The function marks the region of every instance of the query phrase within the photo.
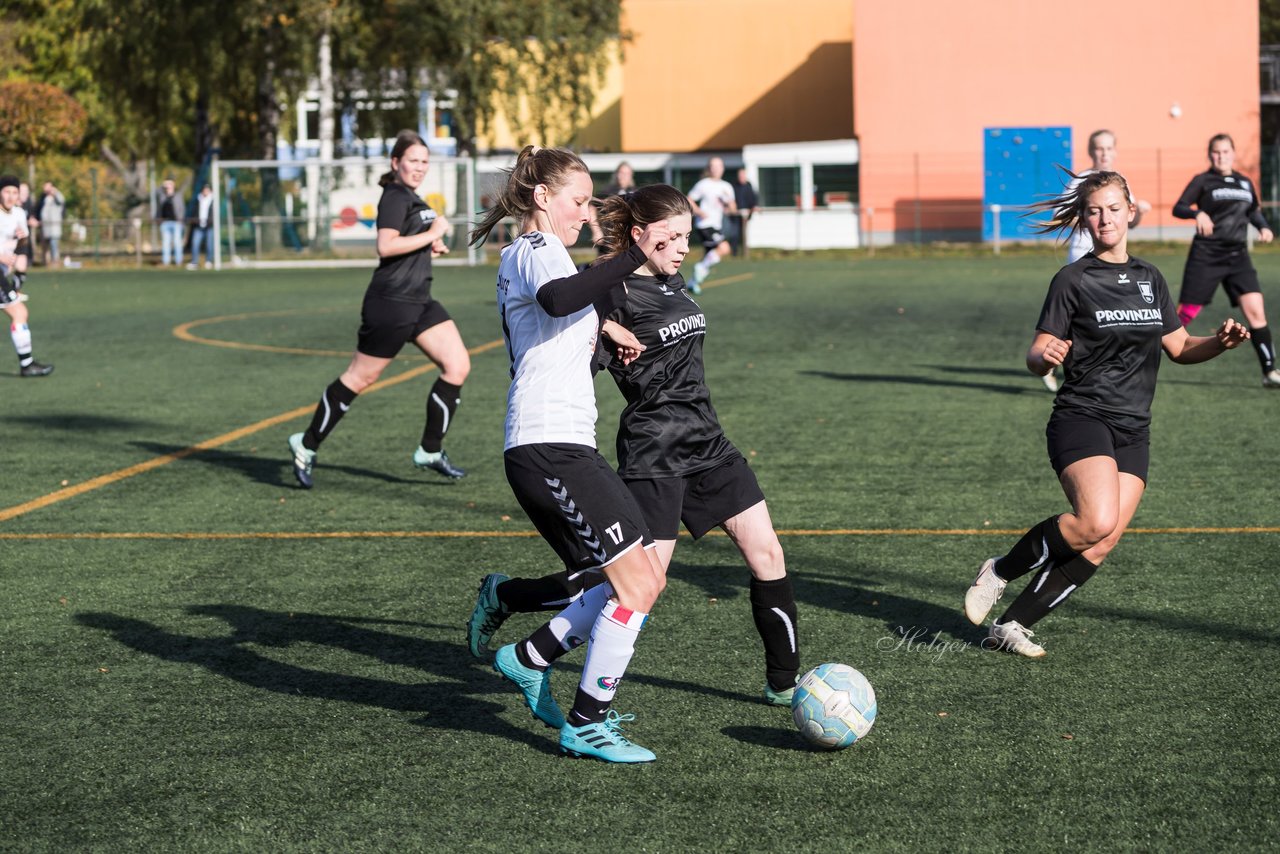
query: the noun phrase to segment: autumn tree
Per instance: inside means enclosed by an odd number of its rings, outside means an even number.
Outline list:
[[[38,153],[75,150],[85,134],[86,117],[85,110],[77,101],[55,86],[44,83],[19,80],[0,82],[0,145],[7,151],[25,156],[28,161],[29,181],[34,184],[34,158]]]

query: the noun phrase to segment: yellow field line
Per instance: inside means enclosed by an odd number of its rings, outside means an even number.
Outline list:
[[[351,351],[318,350],[246,343],[207,338],[193,334],[191,330],[199,327],[216,323],[244,320],[253,318],[287,316],[295,315],[300,313],[297,309],[234,314],[195,320],[175,326],[171,333],[176,337],[189,342],[232,349],[301,355],[348,356]],[[314,310],[314,314],[339,310],[337,307]]]
[[[724,278],[720,278],[704,284],[702,289],[712,288],[747,280],[752,278],[756,275],[753,273],[743,273],[733,276],[729,276]]]
[[[530,538],[539,536],[538,532],[530,530],[515,531],[349,531],[327,532],[166,532],[0,533],[0,540],[312,540],[339,539],[475,539]],[[1019,529],[787,529],[776,531],[781,536],[810,537],[855,536],[978,536],[990,535],[1013,536],[1024,533]],[[1191,527],[1135,528],[1128,530],[1125,534],[1195,534],[1212,535],[1235,534],[1280,534],[1280,527]],[[707,536],[726,536],[720,531],[713,531]]]
[[[309,414],[315,410],[314,404],[288,411],[171,453],[162,455],[122,469],[56,491],[24,503],[0,510],[0,523],[42,508],[152,470],[203,451],[219,447],[244,437]],[[381,380],[368,387],[362,395],[394,386],[436,369],[435,363],[428,363],[387,379]],[[500,346],[504,343],[502,339],[496,339],[468,350],[470,354],[475,355]]]

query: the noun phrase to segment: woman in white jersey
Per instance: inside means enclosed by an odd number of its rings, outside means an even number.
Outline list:
[[[30,240],[26,213],[19,201],[19,181],[14,175],[0,176],[0,309],[9,316],[11,339],[19,360],[19,375],[23,377],[44,377],[52,372],[54,366],[36,361],[33,355],[25,296],[20,292],[22,277],[26,270],[28,259],[25,250]]]
[[[568,251],[589,219],[593,185],[585,163],[571,152],[527,146],[520,154],[498,201],[472,233],[472,244],[482,242],[501,221],[511,216],[521,223],[521,235],[502,250],[497,282],[497,302],[511,364],[504,457],[507,478],[524,511],[570,570],[602,569],[608,583],[595,587],[521,642],[502,647],[495,656],[495,669],[521,689],[526,703],[538,720],[560,730],[559,745],[565,753],[622,763],[652,762],[656,755],[622,736],[619,724],[634,717],[610,709],[616,689],[633,654],[636,638],[666,582],[642,514],[622,481],[596,450],[593,366],[603,316],[618,299],[624,280],[670,239],[666,221],[651,224],[627,253],[578,273]],[[569,716],[563,714],[550,693],[550,671],[555,659],[591,637],[580,683]],[[639,343],[623,342],[637,352]]]
[[[1094,574],[1128,527],[1145,490],[1148,470],[1150,411],[1162,349],[1175,363],[1201,363],[1239,345],[1250,336],[1243,326],[1229,318],[1211,336],[1190,337],[1183,328],[1165,280],[1158,268],[1127,253],[1127,232],[1135,212],[1127,184],[1119,173],[1102,171],[1085,176],[1067,200],[1051,200],[1039,206],[1054,217],[1040,229],[1047,232],[1086,227],[1092,236],[1093,250],[1078,261],[1061,269],[1052,281],[1025,361],[1032,374],[1043,375],[1059,364],[1065,368],[1065,383],[1057,395],[1046,433],[1049,458],[1072,510],[1037,523],[1003,556],[987,559],[965,597],[964,610],[971,622],[980,626],[1010,581],[1034,572],[1034,579],[989,630],[988,645],[1032,658],[1045,656],[1044,648],[1032,640],[1031,626],[1061,604]]]
[[[705,252],[703,258],[695,264],[693,274],[688,283],[688,290],[697,296],[701,291],[701,286],[709,274],[711,268],[732,251],[724,232],[724,215],[737,213],[736,195],[731,184],[723,180],[725,166],[721,157],[711,157],[708,162],[705,174],[690,190],[688,195],[695,219],[694,224]]]

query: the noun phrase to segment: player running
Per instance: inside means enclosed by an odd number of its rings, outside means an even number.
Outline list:
[[[1211,336],[1190,338],[1179,320],[1163,276],[1154,266],[1127,253],[1127,233],[1135,211],[1125,179],[1119,173],[1102,171],[1086,176],[1065,205],[1054,199],[1039,206],[1054,217],[1040,228],[1045,233],[1086,226],[1094,242],[1094,252],[1060,270],[1051,283],[1026,360],[1030,372],[1041,376],[1060,363],[1066,371],[1046,431],[1050,460],[1073,511],[1047,518],[1030,529],[1007,554],[987,560],[965,596],[964,611],[972,623],[981,625],[1009,582],[1034,571],[1035,577],[988,631],[991,646],[1036,659],[1046,654],[1029,629],[1091,578],[1129,524],[1144,492],[1148,472],[1150,410],[1162,348],[1174,362],[1189,364],[1209,360],[1249,338],[1248,330],[1230,318]]]
[[[737,213],[736,196],[732,185],[723,180],[724,164],[720,157],[711,157],[708,162],[705,174],[693,187],[688,195],[695,218],[695,226],[705,252],[703,259],[695,264],[693,275],[688,284],[689,291],[695,295],[701,294],[701,286],[709,274],[711,267],[719,263],[722,257],[731,253],[731,247],[723,232],[725,214]]]
[[[377,215],[377,250],[380,262],[365,293],[356,350],[347,369],[324,390],[307,431],[289,436],[295,478],[303,488],[311,489],[317,452],[359,394],[375,382],[408,341],[413,343],[441,368],[427,400],[425,424],[420,444],[413,454],[413,465],[457,480],[466,472],[453,464],[441,447],[460,400],[460,390],[470,370],[470,358],[456,325],[442,305],[431,297],[432,257],[449,251],[443,239],[452,231],[449,222],[430,208],[416,193],[427,173],[430,151],[417,132],[401,131],[391,151],[391,169],[378,181],[383,188]]]
[[[1272,242],[1273,233],[1262,213],[1254,186],[1247,177],[1233,170],[1235,154],[1232,138],[1226,134],[1217,134],[1209,140],[1208,152],[1212,168],[1193,177],[1173,208],[1174,217],[1196,220],[1196,231],[1186,260],[1177,316],[1187,326],[1211,300],[1220,281],[1231,303],[1242,310],[1263,375],[1261,384],[1266,388],[1280,388],[1280,378],[1272,336],[1268,326],[1257,273],[1250,259],[1247,242],[1247,229],[1250,224],[1255,226],[1263,243]]]
[[[497,279],[497,302],[511,364],[512,381],[508,393],[504,462],[507,478],[519,503],[569,571],[599,570],[606,579],[524,640],[498,650],[494,668],[521,689],[525,702],[539,720],[560,730],[559,743],[564,753],[623,763],[653,762],[655,753],[624,738],[619,726],[634,716],[617,714],[611,707],[640,631],[666,582],[643,517],[630,493],[594,446],[596,412],[592,368],[603,316],[627,277],[671,241],[666,222],[655,222],[640,230],[630,250],[578,274],[568,250],[590,219],[592,181],[584,162],[569,151],[528,146],[520,153],[498,201],[472,233],[472,243],[481,243],[500,222],[510,217],[521,223],[521,235],[502,250]],[[577,693],[567,718],[550,694],[550,673],[556,659],[589,636],[590,641]],[[632,357],[640,347],[631,337],[622,343]],[[568,635],[579,640],[566,646]]]
[[[0,176],[0,307],[10,318],[10,336],[19,360],[19,374],[23,377],[38,377],[50,375],[54,365],[41,363],[35,360],[32,349],[32,338],[28,324],[29,313],[25,304],[26,298],[20,291],[28,264],[28,257],[24,250],[30,240],[26,212],[19,202],[19,179],[10,175]]]
[[[1099,171],[1115,171],[1116,147],[1116,137],[1110,130],[1102,129],[1093,132],[1088,139],[1088,153],[1092,162],[1091,168],[1071,178],[1065,189],[1064,198],[1069,198],[1084,177]],[[1082,225],[1067,234],[1067,264],[1072,264],[1093,250],[1093,241],[1087,228]],[[1152,208],[1148,201],[1129,198],[1136,212],[1129,224],[1130,229],[1138,226],[1144,214]],[[1042,378],[1045,385],[1050,391],[1056,392],[1060,386],[1057,371],[1051,371]]]
[[[607,199],[600,215],[606,260],[623,255],[648,223],[666,220],[675,238],[626,279],[625,300],[604,325],[604,334],[624,345],[623,357],[608,358],[608,368],[626,400],[616,438],[619,473],[638,503],[655,541],[663,573],[670,566],[681,521],[696,540],[717,527],[725,531],[738,547],[751,572],[749,594],[753,618],[765,650],[764,700],[772,705],[790,705],[799,665],[796,606],[792,585],[763,494],[745,458],[725,436],[711,402],[703,361],[706,316],[685,290],[679,270],[689,250],[691,211],[687,198],[672,186],[655,185],[642,188],[627,197]],[[477,604],[467,627],[471,654],[482,657],[493,633],[511,613],[556,609],[602,580],[598,572],[566,572],[534,580],[491,574],[482,581]],[[645,347],[635,359],[624,358],[628,330]],[[564,643],[571,647],[580,637],[566,635]]]

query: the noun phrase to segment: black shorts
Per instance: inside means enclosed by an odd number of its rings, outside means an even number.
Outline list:
[[[1193,249],[1187,260],[1184,270],[1183,280],[1178,300],[1180,304],[1206,305],[1210,303],[1217,285],[1221,282],[1232,306],[1238,306],[1241,294],[1260,292],[1258,276],[1246,249],[1242,248],[1219,259],[1208,259],[1196,256]]]
[[[366,294],[362,305],[361,324],[358,333],[357,352],[380,358],[394,358],[406,343],[413,342],[423,331],[451,319],[448,313],[438,301],[432,300],[426,304],[395,301],[373,294]]]
[[[709,250],[714,249],[727,239],[721,231],[715,228],[698,228],[697,231],[703,247]]]
[[[1119,430],[1096,417],[1087,414],[1055,411],[1051,417],[1046,428],[1047,446],[1051,464],[1059,476],[1072,463],[1092,456],[1109,456],[1115,459],[1119,471],[1129,473],[1147,481],[1149,464],[1149,432],[1145,430],[1137,433]]]
[[[504,464],[507,478],[519,503],[539,532],[571,571],[607,566],[633,548],[651,545],[653,541],[636,501],[616,473],[593,447],[564,443],[541,443],[514,447],[504,453]]]
[[[766,498],[746,460],[740,454],[714,467],[684,476],[649,479],[625,479],[626,485],[634,496],[655,539],[672,540],[678,536],[679,525],[681,521],[695,540]]]

